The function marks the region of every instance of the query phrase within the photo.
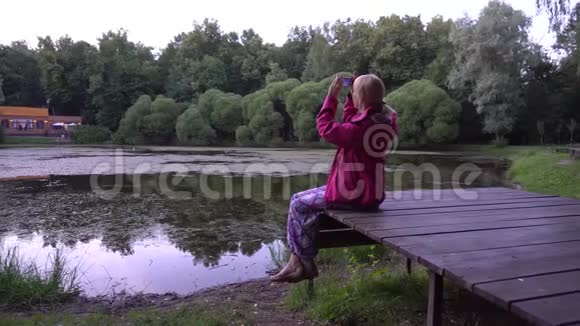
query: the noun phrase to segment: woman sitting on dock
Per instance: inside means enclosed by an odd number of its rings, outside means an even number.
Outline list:
[[[319,276],[314,260],[318,251],[315,244],[315,240],[318,230],[319,215],[328,209],[376,210],[384,199],[384,161],[387,150],[392,147],[398,131],[396,112],[383,102],[385,87],[381,79],[374,75],[354,76],[354,82],[350,83],[339,74],[332,82],[321,110],[317,117],[317,129],[322,138],[338,147],[326,185],[294,194],[290,200],[287,229],[287,239],[291,256],[285,267],[275,275],[269,278],[274,282],[298,282]],[[349,87],[342,116],[342,122],[335,122],[339,96],[343,87]]]

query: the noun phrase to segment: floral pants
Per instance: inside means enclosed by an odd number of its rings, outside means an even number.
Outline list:
[[[312,259],[317,255],[318,251],[315,245],[315,238],[318,231],[319,221],[318,217],[320,213],[324,212],[325,208],[324,195],[326,186],[322,186],[294,194],[291,199],[289,207],[287,229],[287,238],[290,251],[302,258],[307,259]]]

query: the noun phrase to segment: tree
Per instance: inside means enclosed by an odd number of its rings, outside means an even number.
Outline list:
[[[3,79],[1,74],[0,77],[0,105],[4,104],[6,99],[3,90]]]
[[[371,70],[381,77],[386,83],[387,88],[393,88],[415,79],[420,79],[424,74],[426,66],[434,60],[435,54],[433,50],[429,48],[425,29],[420,17],[414,17],[408,16],[400,17],[396,15],[392,15],[388,17],[381,17],[376,24],[375,30],[371,38],[370,49],[372,49],[373,57],[371,64]]]
[[[242,81],[246,86],[245,92],[243,94],[249,93],[257,90],[264,86],[266,74],[270,71],[271,51],[263,43],[262,38],[252,29],[242,31],[241,40],[245,50],[245,55],[241,67],[241,73]]]
[[[306,60],[306,66],[302,75],[302,81],[318,81],[330,75],[333,71],[333,65],[332,52],[329,43],[319,31],[314,36]]]
[[[177,137],[180,143],[188,145],[209,145],[217,143],[217,138],[215,130],[210,127],[207,122],[200,113],[195,104],[192,104],[178,119],[176,125],[176,131]]]
[[[294,89],[300,85],[300,81],[296,79],[286,79],[288,80],[270,83],[265,89],[270,98],[273,106],[272,109],[282,117],[283,121],[283,125],[280,131],[281,138],[285,141],[290,141],[294,140],[294,130],[292,118],[288,112],[286,103],[289,93]]]
[[[570,0],[536,0],[536,7],[540,10],[542,10],[548,13],[550,22],[550,26],[552,30],[557,31],[559,30],[563,22],[570,12]]]
[[[251,144],[253,140],[253,136],[251,131],[249,127],[244,125],[243,126],[239,126],[236,130],[236,140],[237,144],[243,146],[247,146]]]
[[[145,142],[143,135],[140,131],[143,126],[143,121],[144,117],[150,114],[152,100],[150,96],[146,95],[142,95],[138,99],[132,106],[127,109],[122,120],[120,121],[118,129],[113,136],[113,142],[120,144],[144,144]]]
[[[440,87],[447,88],[447,77],[452,69],[455,62],[455,55],[453,45],[448,38],[454,25],[452,20],[445,20],[440,16],[436,16],[427,24],[426,31],[428,46],[431,52],[435,54],[434,60],[429,63],[425,69],[424,78],[431,80]]]
[[[183,112],[179,105],[172,99],[162,96],[158,96],[151,104],[150,113],[143,117],[142,125],[140,131],[144,138],[146,143],[151,144],[157,144],[161,145],[171,143],[175,137],[175,127],[177,119]]]
[[[397,110],[399,115],[400,135],[401,140],[418,144],[437,143],[446,143],[453,142],[456,138],[458,134],[458,122],[461,106],[455,101],[442,89],[429,80],[416,80],[408,83],[387,96],[386,101]]]
[[[270,66],[270,71],[266,76],[266,83],[267,85],[273,82],[284,81],[288,79],[288,76],[284,70],[280,68],[279,64],[271,61]]]
[[[568,122],[567,126],[570,136],[570,144],[574,144],[574,139],[575,141],[574,135],[577,124],[577,123],[574,119],[570,119],[569,124]]]
[[[122,120],[118,129],[113,138],[114,142],[124,144],[155,144],[162,145],[170,143],[175,138],[175,127],[177,119],[182,114],[182,107],[172,99],[162,96],[158,96],[153,102],[148,95],[142,95],[126,112]]]
[[[97,109],[96,119],[99,125],[105,126],[111,130],[116,130],[120,121],[128,107],[142,94],[153,94],[159,92],[154,87],[154,81],[158,70],[151,49],[139,43],[136,44],[128,40],[126,31],[122,30],[116,32],[108,32],[99,39],[99,55],[97,73],[91,77],[89,91],[92,97],[92,103]]]
[[[262,38],[251,29],[243,31],[241,37],[236,33],[223,34],[217,21],[205,19],[202,24],[194,23],[193,31],[179,34],[163,51],[159,61],[165,77],[165,94],[179,101],[185,101],[198,96],[212,88],[240,94],[247,94],[261,88],[264,84],[266,74],[270,71],[273,49],[271,45],[264,44]]]
[[[475,104],[478,112],[484,116],[484,130],[495,135],[497,141],[503,141],[503,137],[511,131],[518,111],[523,105],[521,85],[521,73],[529,53],[529,46],[527,30],[530,25],[530,19],[521,12],[504,3],[492,0],[481,13],[477,22],[464,18],[456,22],[456,26],[451,35],[451,39],[456,51],[456,65],[449,77],[449,85],[452,89],[466,92],[469,96],[469,100]]]
[[[95,47],[83,41],[75,42],[68,36],[61,37],[55,44],[49,36],[39,38],[38,49],[39,66],[42,72],[42,84],[45,96],[50,100],[50,105],[53,113],[61,115],[81,115],[90,122],[94,122],[94,110],[91,106],[91,98],[89,92],[90,78],[97,73],[98,51]]]
[[[5,100],[5,105],[26,106],[40,107],[46,103],[41,84],[41,73],[36,56],[33,50],[29,49],[28,45],[22,41],[17,41],[8,46],[0,45],[0,74],[3,79],[3,83],[2,87]]]
[[[201,94],[208,90],[213,88],[224,89],[227,82],[226,70],[223,62],[216,58],[209,56],[204,56],[200,62],[193,63],[191,71],[192,75],[194,78],[191,83],[194,94]]]
[[[557,40],[554,46],[555,49],[565,53],[564,64],[576,65],[576,74],[580,79],[580,65],[578,64],[580,61],[580,49],[577,47],[580,42],[580,3],[577,3],[567,24],[564,29],[560,30],[557,34]]]
[[[288,74],[289,78],[294,78],[298,79],[302,77],[313,36],[315,32],[312,28],[300,27],[296,26],[289,32],[287,40],[281,48],[277,50],[275,54],[276,60],[280,65],[281,68]]]
[[[287,110],[294,122],[294,128],[299,141],[302,142],[310,142],[320,140],[316,129],[315,118],[322,105],[323,100],[329,84],[329,78],[318,83],[308,82],[303,84],[293,89],[288,95],[286,101]]]
[[[215,130],[220,139],[225,139],[234,140],[236,130],[242,123],[242,110],[241,105],[242,97],[239,95],[231,93],[225,93],[216,89],[211,89],[201,95],[196,106],[203,119]]]
[[[194,22],[193,30],[187,33],[182,33],[175,37],[173,42],[169,44],[163,52],[163,61],[165,68],[167,79],[165,85],[165,91],[168,96],[180,101],[190,101],[193,97],[197,97],[207,90],[213,88],[223,89],[227,81],[226,69],[223,58],[221,58],[224,39],[219,24],[216,20],[205,19],[202,23]]]
[[[543,145],[544,145],[545,126],[545,125],[544,121],[537,121],[537,127],[538,133],[540,136],[540,144]]]
[[[365,74],[369,72],[370,64],[372,60],[373,54],[369,49],[374,31],[374,25],[372,22],[361,20],[352,21],[348,19],[345,21],[336,21],[331,28],[333,39],[332,51],[335,62],[335,66],[347,71],[356,71],[361,74]]]

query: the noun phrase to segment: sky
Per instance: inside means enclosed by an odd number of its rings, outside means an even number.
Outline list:
[[[296,26],[320,25],[327,21],[333,22],[338,19],[357,18],[374,21],[379,17],[393,14],[404,15],[421,15],[424,22],[439,14],[446,18],[456,19],[466,14],[472,17],[477,17],[482,8],[487,4],[488,0],[332,0],[293,0],[287,1],[243,0],[140,0],[101,0],[97,1],[67,0],[24,0],[14,1],[4,0],[0,8],[0,44],[7,44],[15,40],[24,40],[35,48],[37,44],[37,36],[50,35],[54,39],[67,34],[75,40],[84,40],[94,45],[103,32],[123,28],[127,30],[130,40],[143,43],[158,49],[165,47],[178,33],[192,30],[193,21],[201,22],[205,18],[216,18],[224,32],[234,31],[239,32],[252,27],[267,43],[283,44],[291,27]],[[537,15],[534,0],[506,0],[516,9],[523,10],[528,16],[533,17],[533,25],[530,31],[531,38],[548,49],[552,44],[555,37],[548,32],[548,20],[545,14]]]

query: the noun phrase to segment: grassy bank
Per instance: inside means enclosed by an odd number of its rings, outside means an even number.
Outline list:
[[[575,198],[580,198],[580,160],[573,160],[567,154],[561,153],[556,153],[548,149],[535,149],[513,154],[510,157],[513,163],[509,171],[510,176],[513,181],[523,186],[524,190]]]
[[[76,314],[38,314],[24,317],[14,316],[0,316],[0,325],[29,326],[52,325],[72,326],[107,325],[148,325],[205,326],[238,325],[251,325],[252,321],[249,317],[240,312],[233,311],[227,307],[217,308],[209,308],[202,305],[196,305],[194,306],[185,306],[175,310],[169,309],[157,309],[133,310],[126,313],[117,315],[100,313]]]
[[[0,245],[0,308],[9,309],[21,309],[41,303],[58,303],[63,302],[79,294],[78,277],[78,270],[75,268],[68,267],[65,259],[61,251],[57,250],[49,259],[49,263],[44,270],[38,266],[33,262],[27,262],[20,256],[17,248],[4,248]]]
[[[487,156],[492,156],[504,159],[509,159],[512,163],[508,172],[508,176],[512,182],[521,186],[524,190],[575,198],[580,198],[580,160],[570,158],[568,154],[564,153],[556,153],[553,147],[545,146],[506,146],[484,145],[470,145],[453,148],[454,150],[463,152],[468,154],[477,155],[483,154]]]
[[[9,145],[42,145],[57,144],[57,139],[52,137],[37,137],[15,136],[5,136],[4,143],[2,144]]]
[[[309,297],[305,285],[300,284],[293,287],[287,299],[288,308],[299,311],[304,310],[308,318],[322,323],[329,322],[345,325],[401,325],[405,323],[416,324],[423,322],[422,313],[426,308],[427,279],[426,274],[421,271],[408,275],[399,269],[396,262],[390,252],[382,246],[363,246],[344,249],[333,249],[321,251],[319,259],[321,270],[321,276],[315,282],[315,292],[313,298]]]

